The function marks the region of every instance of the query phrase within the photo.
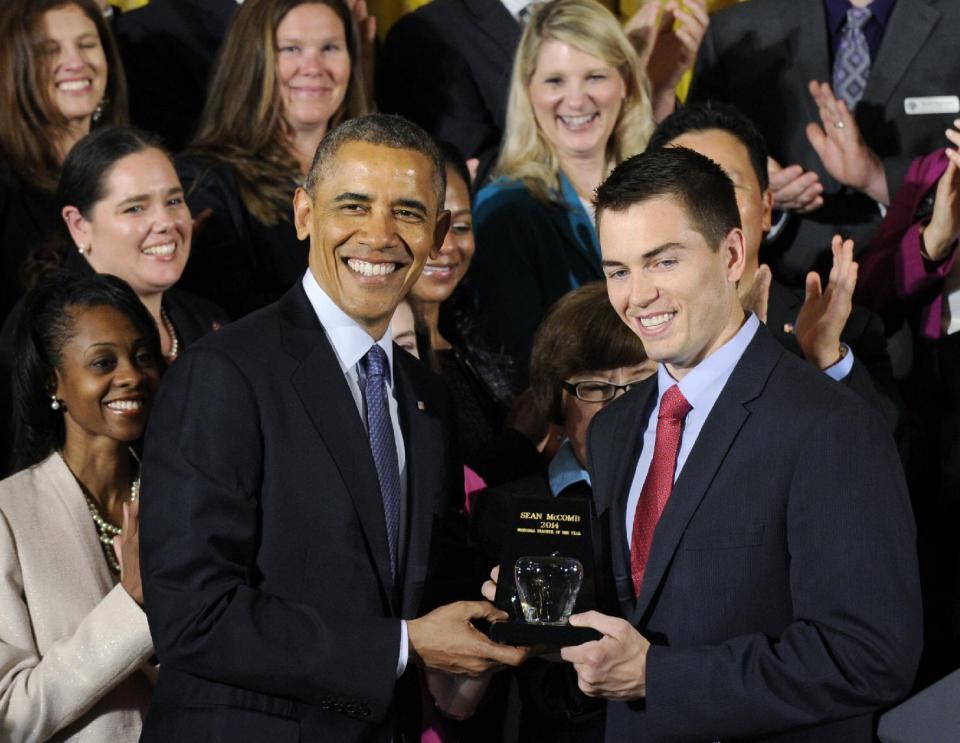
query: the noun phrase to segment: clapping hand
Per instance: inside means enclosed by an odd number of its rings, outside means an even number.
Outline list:
[[[806,278],[806,298],[796,321],[794,332],[806,359],[822,371],[838,362],[842,357],[840,337],[852,309],[852,299],[857,279],[858,265],[853,259],[853,241],[843,239],[836,234],[832,241],[833,264],[826,289],[822,291],[820,275],[811,271]]]
[[[822,190],[818,174],[812,171],[804,171],[802,167],[796,164],[784,167],[772,157],[768,157],[768,172],[770,189],[773,196],[775,209],[803,214],[811,212],[823,205]]]
[[[121,584],[131,597],[139,604],[143,605],[143,597],[140,571],[139,548],[139,505],[137,501],[123,503],[123,519],[121,535],[114,537],[112,545],[121,569]]]
[[[762,323],[766,324],[770,289],[772,281],[772,274],[768,265],[762,264],[757,269],[753,283],[746,295],[741,298],[741,303],[744,309],[753,312]]]
[[[658,0],[653,0],[645,3],[626,23],[624,29],[633,42],[645,65],[651,84],[655,120],[660,121],[673,111],[675,104],[675,89],[685,72],[692,67],[709,24],[709,18],[706,8],[706,0],[686,0],[682,4],[676,0],[668,0],[661,9]]]
[[[818,107],[820,123],[810,123],[806,128],[806,135],[828,173],[840,183],[865,193],[879,203],[888,204],[890,199],[886,176],[881,160],[865,143],[856,120],[848,109],[845,102],[836,98],[829,83],[810,81],[809,91]]]
[[[933,211],[929,224],[924,227],[922,235],[924,255],[930,260],[939,261],[947,257],[960,232],[960,153],[957,148],[960,144],[960,119],[954,121],[954,128],[946,130],[946,136],[955,147],[946,149],[945,153],[949,161],[946,169],[938,182]]]

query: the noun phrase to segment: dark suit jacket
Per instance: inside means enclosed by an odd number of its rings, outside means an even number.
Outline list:
[[[482,183],[497,155],[504,128],[512,62],[521,34],[520,27],[500,0],[435,0],[402,18],[389,30],[377,74],[377,93],[381,111],[400,114],[419,124],[438,139],[455,145],[465,158],[479,157],[478,183]]]
[[[842,382],[881,413],[888,422],[891,431],[897,431],[900,418],[901,401],[896,387],[881,317],[855,303],[840,340],[849,346],[854,356],[852,371]],[[799,357],[803,358],[803,353],[794,334],[785,330],[787,324],[794,325],[803,304],[805,296],[803,291],[786,286],[775,280],[771,283],[767,313],[767,326],[774,337],[786,348]]]
[[[145,6],[122,14],[116,20],[114,26],[128,81],[131,119],[136,126],[161,134],[171,151],[180,151],[187,144],[197,125],[206,99],[207,84],[216,55],[238,5],[236,0],[153,0]]]
[[[812,269],[829,271],[831,237],[836,231],[855,239],[861,252],[881,219],[876,204],[861,194],[852,194],[827,175],[804,133],[807,123],[819,121],[818,111],[807,89],[809,80],[831,81],[830,51],[823,0],[767,0],[736,5],[714,15],[702,45],[690,94],[690,101],[711,99],[732,102],[754,121],[767,140],[771,155],[784,165],[797,163],[818,173],[825,187],[826,205],[806,216],[793,216],[784,234],[775,242],[767,258],[779,279],[801,286],[805,272]],[[956,30],[960,25],[960,4],[952,0],[897,0],[890,16],[863,97],[855,113],[867,144],[883,159],[891,195],[899,188],[912,158],[944,145],[943,130],[949,127],[956,114],[910,115],[905,112],[906,97],[956,95],[960,89],[960,46],[956,42]]]
[[[645,701],[608,704],[607,741],[771,740],[849,743],[872,740],[873,710],[901,698],[910,688],[921,646],[920,606],[913,520],[897,453],[883,420],[854,395],[784,350],[761,326],[717,400],[679,476],[656,530],[640,595],[634,601],[624,520],[628,493],[642,445],[642,432],[657,391],[656,377],[612,403],[595,417],[589,436],[590,467],[598,511],[609,514],[612,566],[622,615],[653,643],[647,656]]]
[[[282,300],[200,341],[171,367],[156,401],[145,444],[141,518],[142,573],[147,613],[162,671],[144,731],[145,741],[386,741],[397,735],[398,715],[419,709],[418,695],[398,703],[396,671],[400,648],[400,618],[414,617],[421,607],[432,541],[443,535],[436,527],[457,484],[448,481],[447,404],[437,379],[404,353],[394,354],[394,381],[407,452],[408,496],[401,585],[393,585],[379,484],[364,427],[342,371],[301,285],[297,285]],[[411,662],[403,679],[415,681],[416,670]]]

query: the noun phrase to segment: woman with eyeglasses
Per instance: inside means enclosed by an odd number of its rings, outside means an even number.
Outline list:
[[[638,337],[623,323],[609,303],[604,282],[593,282],[569,293],[555,303],[533,338],[530,372],[530,385],[534,410],[559,426],[562,441],[545,474],[532,476],[477,494],[472,515],[472,530],[489,564],[498,564],[514,498],[540,497],[592,498],[591,480],[586,468],[586,438],[590,421],[604,406],[655,372],[656,364],[648,358]],[[605,702],[587,697],[577,688],[577,678],[571,666],[532,660],[516,671],[521,697],[520,740],[560,742],[603,741]],[[598,606],[612,596],[612,589],[597,585]],[[602,544],[594,544],[598,557],[605,549]]]

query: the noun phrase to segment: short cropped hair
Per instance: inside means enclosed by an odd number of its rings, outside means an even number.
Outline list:
[[[360,142],[392,148],[417,151],[427,157],[433,165],[438,211],[442,211],[445,198],[446,172],[443,155],[436,143],[429,134],[419,126],[400,116],[376,113],[348,120],[338,126],[324,137],[317,149],[305,183],[305,189],[310,196],[314,198],[316,185],[322,178],[324,173],[331,165],[341,147],[349,142]]]
[[[659,198],[671,197],[679,201],[694,227],[704,238],[710,248],[715,252],[732,229],[742,227],[733,184],[721,167],[708,158],[692,150],[681,147],[668,147],[634,156],[618,166],[598,189],[595,200],[598,228],[604,211],[622,212],[635,205]]]
[[[590,371],[603,371],[642,364],[648,357],[638,336],[623,322],[609,302],[605,282],[597,281],[585,285],[565,295],[554,304],[536,332],[531,353],[530,370],[530,386],[534,410],[540,419],[562,423],[562,383],[570,377]]]
[[[705,104],[688,105],[678,109],[659,124],[652,135],[647,147],[648,150],[659,149],[687,133],[719,130],[729,134],[741,142],[747,150],[761,190],[766,191],[770,185],[767,166],[768,152],[766,141],[753,122],[734,106],[726,103],[709,102]]]

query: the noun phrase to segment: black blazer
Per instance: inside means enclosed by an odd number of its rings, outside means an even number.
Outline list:
[[[62,224],[54,195],[33,188],[16,174],[11,167],[0,159],[0,326],[4,322],[26,290],[23,280],[23,273],[29,256],[58,230]]]
[[[807,89],[809,80],[831,81],[831,55],[823,0],[767,0],[736,5],[713,15],[698,57],[689,100],[723,100],[734,104],[753,120],[766,139],[772,156],[785,165],[797,163],[818,173],[825,187],[826,205],[806,216],[792,215],[790,223],[767,258],[779,279],[801,287],[806,270],[829,271],[831,237],[836,231],[855,239],[860,252],[881,220],[876,204],[866,197],[844,189],[827,174],[805,135],[806,124],[820,121],[817,108]],[[883,159],[891,195],[901,184],[911,159],[945,145],[943,133],[957,114],[911,115],[905,110],[908,97],[956,95],[960,87],[960,46],[956,42],[956,30],[960,25],[960,4],[952,0],[897,0],[889,17],[862,101],[855,113],[867,144]]]
[[[609,514],[612,568],[622,614],[653,643],[647,657],[645,701],[608,704],[606,738],[610,741],[772,740],[847,743],[872,740],[873,711],[902,697],[910,688],[921,648],[921,617],[913,519],[897,453],[882,418],[856,396],[784,350],[761,325],[716,402],[680,474],[655,532],[644,582],[637,600],[633,597],[625,523],[626,501],[642,445],[642,430],[657,391],[656,376],[598,413],[589,433],[590,468],[598,511]]]
[[[435,0],[396,21],[388,33],[377,72],[377,95],[381,111],[400,114],[422,126],[436,138],[456,145],[464,158],[480,158],[477,183],[483,183],[498,153],[505,125],[507,99],[513,58],[521,37],[521,28],[500,0]]]
[[[295,184],[291,176],[289,220],[282,220],[274,225],[264,225],[247,209],[241,197],[234,168],[221,160],[200,153],[177,156],[176,165],[192,215],[199,215],[209,208],[212,212],[195,231],[191,256],[181,281],[183,287],[220,305],[235,319],[275,301],[301,279],[307,267],[308,243],[298,239],[293,222],[292,202]]]
[[[408,493],[401,586],[393,586],[379,484],[364,427],[341,368],[300,284],[278,302],[199,341],[172,367],[161,386],[148,429],[143,460],[141,524],[142,574],[147,614],[162,670],[144,730],[144,741],[386,741],[397,736],[398,717],[419,709],[415,701],[398,702],[396,671],[400,647],[400,618],[416,617],[423,602],[430,553],[437,548],[440,520],[462,500],[462,481],[449,463],[446,398],[437,379],[399,349],[394,356],[395,387],[407,453]],[[415,682],[416,669],[410,663],[404,678]]]
[[[207,86],[216,55],[238,5],[236,0],[153,0],[149,4],[122,14],[115,21],[114,28],[128,81],[131,120],[139,127],[160,134],[173,152],[180,151],[188,142],[197,126],[206,100]]]

